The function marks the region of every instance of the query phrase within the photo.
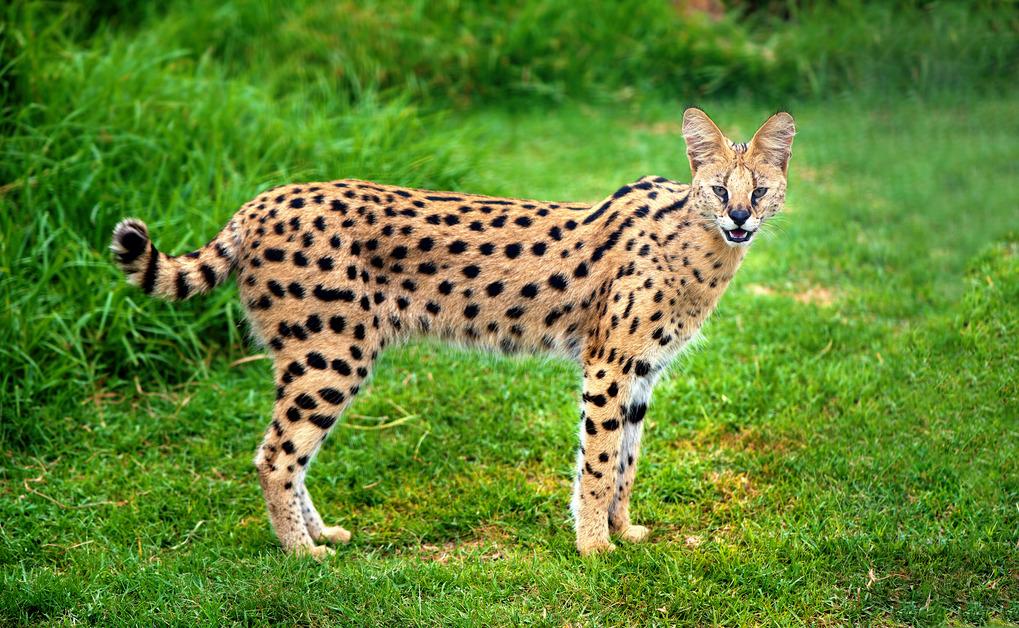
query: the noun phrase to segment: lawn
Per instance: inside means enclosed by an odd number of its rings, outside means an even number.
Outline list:
[[[667,94],[448,107],[368,93],[350,102],[332,98],[322,83],[286,91],[277,75],[267,87],[214,56],[176,50],[166,36],[177,22],[131,25],[55,54],[38,50],[25,55],[35,77],[20,84],[34,104],[5,108],[0,207],[0,383],[0,623],[9,624],[630,624],[1019,624],[1019,158],[1019,93],[960,93],[923,97],[795,98],[786,103],[798,122],[787,208],[751,252],[698,343],[659,384],[649,414],[634,500],[634,521],[652,527],[650,542],[587,558],[576,555],[568,509],[576,436],[578,371],[570,364],[537,358],[509,360],[420,342],[390,350],[313,465],[308,484],[325,519],[353,530],[353,541],[325,563],[283,555],[270,529],[252,461],[274,399],[268,361],[247,341],[234,286],[182,306],[149,300],[121,280],[105,249],[110,228],[122,214],[145,218],[165,252],[189,251],[210,238],[242,202],[278,182],[355,176],[393,183],[525,197],[593,201],[646,173],[689,179],[678,122],[685,102]],[[746,138],[775,106],[716,94],[698,101],[733,138]]]

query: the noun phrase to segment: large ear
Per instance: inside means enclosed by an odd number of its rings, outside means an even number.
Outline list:
[[[785,173],[791,153],[791,148],[796,130],[792,116],[785,112],[779,112],[769,118],[758,130],[749,144],[748,157],[759,159],[779,168]]]
[[[682,129],[687,148],[687,152],[692,174],[696,174],[697,170],[704,164],[726,158],[731,150],[725,137],[709,117],[702,110],[695,108],[689,108],[684,113]]]

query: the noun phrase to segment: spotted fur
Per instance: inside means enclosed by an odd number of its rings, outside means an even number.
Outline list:
[[[621,187],[599,203],[557,203],[413,189],[355,180],[286,185],[265,192],[243,206],[210,244],[177,258],[156,251],[142,222],[128,219],[115,228],[112,248],[128,279],[149,294],[177,301],[208,291],[235,273],[254,334],[267,346],[274,363],[276,398],[273,416],[255,460],[273,527],[285,550],[323,556],[331,550],[318,542],[346,542],[351,535],[344,528],[324,526],[304,486],[305,474],[320,445],[370,373],[381,350],[411,337],[427,335],[510,353],[547,352],[577,360],[583,367],[579,449],[572,505],[578,549],[583,553],[611,549],[610,531],[629,541],[643,540],[648,529],[630,523],[629,506],[645,416],[656,379],[676,354],[698,333],[742,261],[749,241],[733,242],[733,232],[754,233],[784,202],[786,168],[794,130],[790,115],[775,114],[748,144],[730,143],[701,110],[687,110],[683,127],[694,180],[688,185],[651,175]]]

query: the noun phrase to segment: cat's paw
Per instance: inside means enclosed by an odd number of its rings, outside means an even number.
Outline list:
[[[646,540],[650,532],[650,531],[647,527],[638,525],[629,525],[626,529],[619,532],[619,538],[624,541],[630,543],[638,543]]]
[[[335,554],[335,550],[325,545],[311,545],[309,546],[303,546],[293,549],[292,553],[297,556],[310,556],[316,560],[321,561]]]
[[[351,532],[340,526],[325,526],[321,533],[320,539],[333,544],[345,544],[349,542],[351,538]]]
[[[616,549],[616,546],[612,543],[606,540],[601,540],[597,541],[577,541],[577,548],[581,556],[585,556],[602,553],[607,553]]]

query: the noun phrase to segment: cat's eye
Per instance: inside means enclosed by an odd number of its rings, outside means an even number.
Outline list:
[[[720,199],[724,201],[727,199],[728,193],[726,188],[722,186],[713,186],[712,188],[714,192]]]
[[[769,188],[762,187],[758,187],[753,191],[752,196],[752,200],[756,201],[760,200],[767,192]]]

